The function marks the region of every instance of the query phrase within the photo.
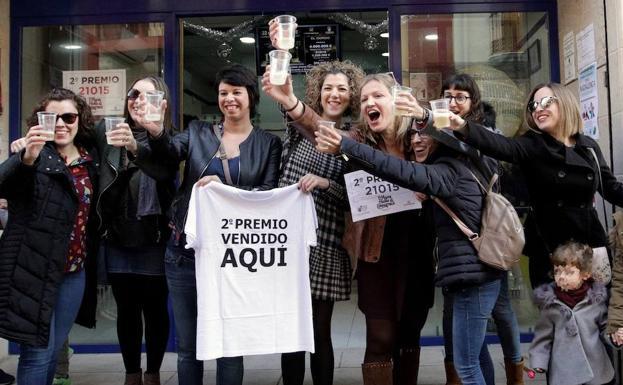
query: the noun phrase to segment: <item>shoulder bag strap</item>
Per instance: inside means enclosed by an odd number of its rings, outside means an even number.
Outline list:
[[[598,177],[599,179],[599,184],[602,197],[602,201],[604,218],[606,229],[607,232],[609,229],[608,219],[606,207],[605,203],[604,192],[600,167],[600,165],[595,151],[592,147],[588,147],[589,152],[591,153],[596,164]]]
[[[479,238],[479,234],[472,231],[469,228],[446,204],[441,200],[437,197],[431,196],[431,199],[439,205],[452,219],[457,225],[462,232],[467,236],[470,241],[473,241]]]
[[[225,178],[228,185],[234,185],[231,176],[227,156],[222,140],[220,129],[217,125],[212,125],[213,131],[219,141],[219,146],[218,150],[219,154],[219,158],[221,159],[222,164]]]

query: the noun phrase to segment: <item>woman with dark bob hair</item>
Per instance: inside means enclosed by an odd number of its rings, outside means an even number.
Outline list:
[[[140,143],[137,148],[134,139],[128,148],[137,154],[136,164],[145,169],[157,163],[177,164],[185,160],[183,181],[177,192],[172,205],[170,226],[173,230],[165,255],[165,270],[175,318],[178,356],[178,380],[181,385],[201,385],[203,377],[203,361],[196,360],[197,318],[197,288],[195,274],[195,254],[193,249],[185,249],[186,239],[184,228],[192,189],[195,184],[226,183],[245,190],[268,190],[277,186],[282,145],[279,138],[253,125],[251,119],[256,110],[259,97],[256,76],[244,66],[235,64],[227,67],[217,73],[215,83],[222,120],[217,126],[201,121],[194,121],[180,134],[173,137],[160,125],[145,125],[150,137],[148,145]],[[217,385],[241,384],[243,376],[243,357],[225,357],[217,360]],[[225,159],[221,160],[219,146],[224,151]],[[229,172],[222,166],[226,161]]]
[[[21,345],[18,367],[18,384],[52,384],[58,352],[67,337],[74,321],[92,329],[95,325],[96,287],[95,272],[97,249],[97,216],[94,211],[98,181],[98,155],[94,147],[93,120],[90,108],[83,99],[67,89],[58,88],[49,92],[34,110],[27,122],[29,129],[25,139],[25,148],[10,157],[0,165],[0,196],[9,202],[9,220],[0,240],[0,258],[2,265],[0,272],[0,292],[4,293],[0,302],[0,336]],[[53,139],[46,141],[46,132],[36,119],[39,111],[57,113]]]

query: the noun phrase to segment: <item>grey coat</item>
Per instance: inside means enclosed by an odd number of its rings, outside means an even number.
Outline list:
[[[535,328],[533,340],[529,350],[531,367],[547,369],[549,385],[573,385],[578,384],[601,385],[609,382],[614,377],[614,370],[607,353],[602,333],[606,327],[607,309],[607,291],[603,285],[593,284],[585,298],[572,309],[557,298],[553,289],[553,284],[546,284],[537,288],[534,293],[535,301],[541,312]]]

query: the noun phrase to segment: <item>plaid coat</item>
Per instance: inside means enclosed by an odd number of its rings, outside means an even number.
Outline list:
[[[349,257],[341,245],[341,241],[344,231],[344,214],[347,204],[343,175],[345,165],[341,158],[321,153],[315,150],[314,145],[302,135],[288,122],[286,126],[286,132],[283,147],[279,187],[290,185],[299,181],[301,177],[309,173],[329,179],[329,188],[325,190],[316,189],[312,192],[318,217],[317,246],[310,249],[310,276],[312,297],[316,299],[336,301],[348,300],[350,296],[352,271]]]

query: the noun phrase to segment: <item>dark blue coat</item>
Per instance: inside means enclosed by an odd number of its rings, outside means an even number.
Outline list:
[[[457,158],[457,154],[441,144],[429,158],[426,165],[402,160],[345,137],[342,140],[341,151],[353,161],[357,162],[371,173],[403,187],[437,197],[442,200],[475,232],[479,232],[483,201],[482,193],[465,162]],[[501,277],[502,272],[482,264],[478,259],[477,252],[472,244],[442,208],[431,200],[423,202],[424,209],[430,210],[437,238],[438,267],[436,277],[436,285],[454,290],[491,281]],[[408,234],[407,228],[404,234]]]

